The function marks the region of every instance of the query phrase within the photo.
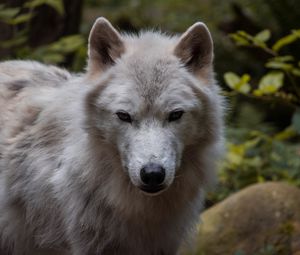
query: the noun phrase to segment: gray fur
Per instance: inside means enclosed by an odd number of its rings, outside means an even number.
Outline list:
[[[111,61],[98,63],[99,57],[91,54],[86,74],[75,76],[58,68],[27,61],[3,62],[0,66],[0,238],[3,254],[29,255],[34,254],[111,255],[115,254],[146,255],[172,255],[177,253],[180,246],[192,233],[202,206],[204,189],[215,181],[215,165],[222,149],[222,101],[213,77],[211,63],[201,64],[198,71],[188,69],[174,52],[181,38],[167,36],[160,33],[146,32],[138,36],[120,35],[106,37],[120,39],[115,53],[105,52],[102,46],[100,54],[109,54],[114,57]],[[151,197],[138,188],[140,183],[139,170],[147,162],[157,162],[166,168],[166,190]],[[168,123],[167,116],[174,108],[184,108],[184,116],[177,123]],[[121,122],[114,113],[121,109],[130,112],[134,119],[133,124]],[[95,27],[100,23],[108,33],[117,33],[104,18],[97,20]],[[96,50],[93,44],[104,42],[93,38],[92,32],[90,38],[90,52]]]

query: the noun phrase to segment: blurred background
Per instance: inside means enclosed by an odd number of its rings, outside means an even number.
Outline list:
[[[202,21],[207,24],[213,36],[215,45],[215,65],[216,77],[228,102],[228,110],[226,118],[227,128],[226,154],[219,166],[219,182],[216,188],[208,194],[202,219],[203,223],[199,228],[199,239],[195,249],[189,254],[210,255],[219,254],[248,255],[261,254],[300,255],[300,76],[300,0],[229,0],[225,1],[209,0],[154,0],[150,1],[142,0],[1,0],[0,5],[0,60],[17,59],[32,59],[64,67],[75,72],[83,71],[86,63],[87,41],[89,31],[95,19],[100,16],[108,18],[114,26],[125,32],[136,32],[142,29],[155,28],[170,33],[181,33],[196,21]]]

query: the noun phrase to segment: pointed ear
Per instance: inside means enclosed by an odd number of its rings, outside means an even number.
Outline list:
[[[91,30],[89,38],[88,53],[88,73],[93,74],[105,71],[107,69],[112,66],[119,57],[124,53],[125,49],[121,36],[106,18],[101,17],[96,20]]]
[[[178,43],[175,47],[174,53],[188,69],[197,75],[202,74],[207,74],[207,71],[212,68],[213,54],[213,42],[209,31],[205,24],[201,22],[197,22],[188,29],[180,38]]]

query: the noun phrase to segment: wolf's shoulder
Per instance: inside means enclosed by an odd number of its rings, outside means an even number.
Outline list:
[[[0,133],[0,147],[1,145],[1,137],[5,136],[10,137],[13,129],[14,136],[15,135],[22,131],[27,125],[31,125],[43,110],[44,110],[55,101],[60,89],[66,87],[66,85],[73,76],[65,70],[54,66],[44,64],[34,61],[27,61],[13,60],[13,61],[0,62],[0,124],[1,128]]]
[[[0,84],[2,88],[17,90],[30,86],[47,86],[54,87],[59,86],[72,77],[70,73],[64,69],[51,65],[42,64],[36,61],[32,61],[28,60],[24,61],[20,60],[14,60],[10,61],[5,61],[0,63]]]

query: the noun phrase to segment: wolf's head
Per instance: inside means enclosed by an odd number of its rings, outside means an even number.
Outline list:
[[[124,172],[128,174],[133,185],[148,193],[156,194],[170,186],[181,167],[184,153],[190,148],[204,147],[219,136],[220,116],[218,108],[220,104],[213,78],[212,70],[213,48],[211,36],[206,26],[200,22],[194,24],[180,37],[171,37],[155,32],[144,32],[137,36],[120,35],[105,18],[99,18],[92,28],[89,40],[89,58],[87,74],[90,80],[96,80],[98,84],[88,96],[87,101],[90,125],[94,127],[99,138],[116,148],[119,153]]]

